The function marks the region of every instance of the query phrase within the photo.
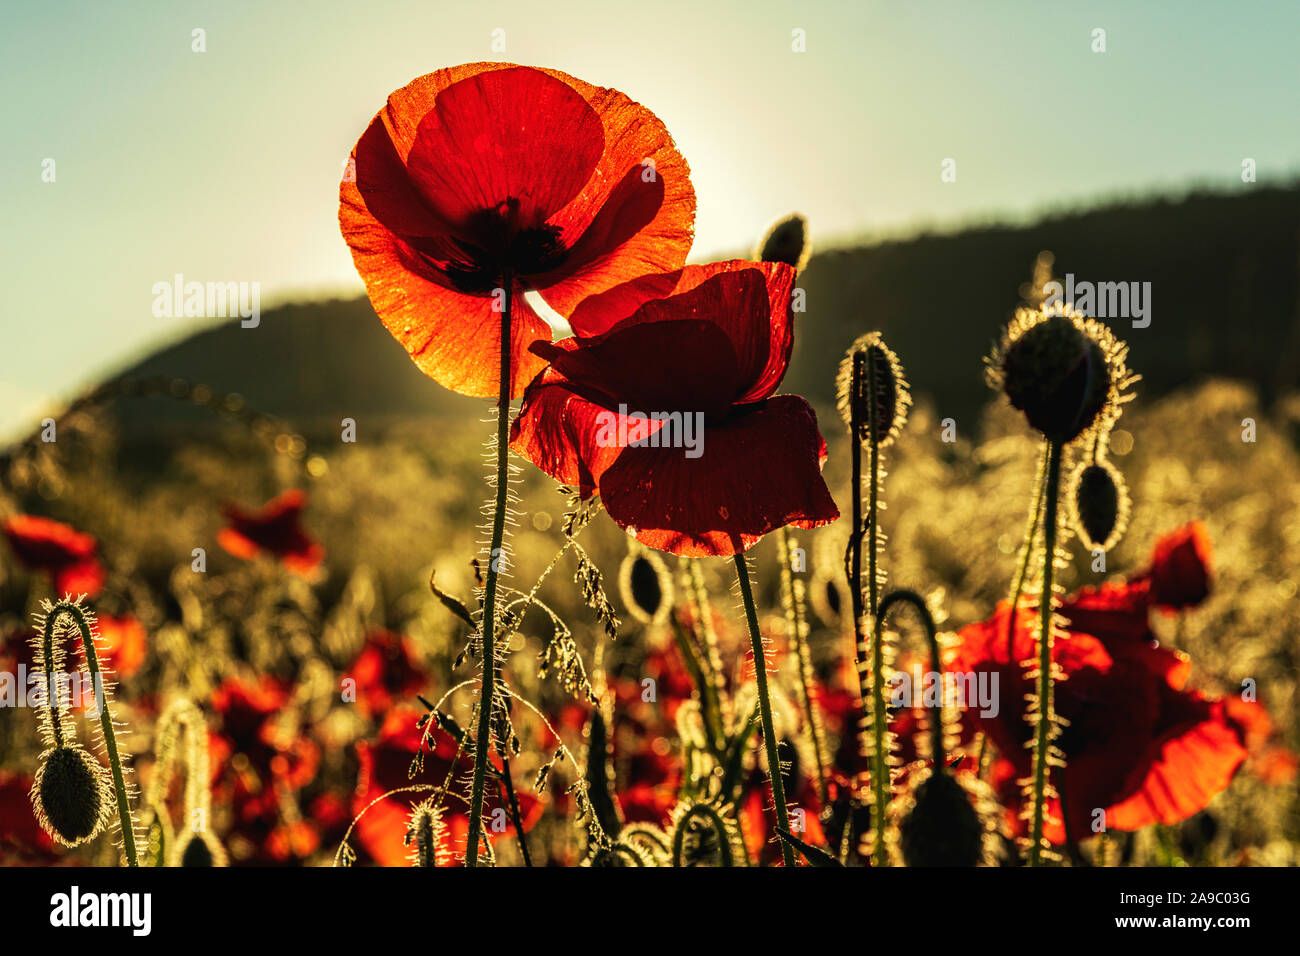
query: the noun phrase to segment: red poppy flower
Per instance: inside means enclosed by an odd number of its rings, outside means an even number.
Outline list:
[[[1054,643],[1053,660],[1067,677],[1055,686],[1056,711],[1068,723],[1057,742],[1067,764],[1056,784],[1064,793],[1069,833],[1077,839],[1090,834],[1095,810],[1104,809],[1107,829],[1134,830],[1153,823],[1175,823],[1201,810],[1228,784],[1247,755],[1241,733],[1227,718],[1223,703],[1186,688],[1191,663],[1185,656],[1158,646],[1150,634],[1134,636],[1127,611],[1112,614],[1119,627],[1108,630],[1104,613],[1093,610],[1089,633],[1067,624],[1068,636]],[[1017,615],[1013,650],[1008,647],[1009,609],[1004,602],[991,619],[963,628],[951,667],[956,672],[997,675],[998,715],[986,717],[972,708],[965,714],[988,734],[1015,772],[1003,774],[1008,781],[1029,776],[1031,763],[1025,695],[1032,687],[1020,663],[1036,654],[1036,614]],[[1060,805],[1053,800],[1044,835],[1055,844],[1065,842]],[[1061,613],[1065,621],[1073,620],[1074,599],[1065,600]],[[1083,605],[1097,597],[1097,592],[1086,588],[1077,599]],[[1011,802],[1019,799],[1019,788],[1006,787],[1001,794]]]
[[[518,394],[545,364],[528,346],[551,338],[549,327],[522,298],[525,289],[536,289],[553,309],[567,317],[582,299],[640,275],[680,267],[691,245],[695,203],[686,165],[659,119],[617,91],[595,87],[558,71],[494,63],[473,63],[426,74],[391,95],[352,151],[353,170],[340,186],[340,226],[376,312],[423,372],[451,390],[482,397],[498,395],[500,320],[493,293],[510,275],[512,302],[512,396]]]
[[[427,675],[415,663],[409,640],[403,636],[384,630],[378,630],[368,635],[361,651],[344,676],[355,681],[355,703],[361,713],[368,718],[385,712],[399,699],[416,694],[427,681]]]
[[[51,576],[54,589],[59,596],[84,594],[91,599],[98,595],[105,580],[104,570],[96,559],[97,543],[95,538],[54,520],[30,515],[16,515],[5,519],[2,528],[19,560],[29,569],[48,572]]]
[[[277,558],[289,569],[304,574],[316,568],[324,557],[324,548],[312,540],[300,526],[301,512],[306,503],[306,493],[300,489],[290,489],[255,511],[246,511],[235,504],[227,505],[224,510],[229,526],[219,531],[218,542],[226,551],[237,557],[248,559],[264,554]]]
[[[139,671],[147,653],[147,638],[143,625],[135,618],[129,615],[120,617],[101,614],[98,618],[99,640],[97,644],[97,656],[111,667],[118,678],[129,678]],[[84,661],[84,654],[78,641],[78,656]]]
[[[1154,549],[1149,577],[1153,602],[1168,613],[1201,603],[1210,593],[1212,575],[1211,546],[1204,524],[1197,520],[1161,538]]]
[[[220,729],[209,734],[214,804],[228,804],[233,822],[228,836],[231,847],[247,846],[246,862],[280,863],[307,858],[319,845],[319,836],[313,824],[287,817],[283,808],[316,778],[320,763],[320,746],[278,718],[291,701],[293,688],[285,682],[264,676],[252,682],[230,677],[213,692],[213,708],[219,720]]]
[[[648,546],[687,556],[731,555],[747,549],[767,533],[788,524],[807,529],[833,521],[839,514],[819,471],[827,453],[811,406],[800,396],[774,394],[787,369],[793,344],[791,297],[795,274],[786,264],[733,262],[688,267],[667,275],[648,276],[582,303],[570,319],[576,336],[553,345],[538,343],[533,349],[553,363],[529,388],[512,430],[512,448],[556,479],[577,486],[585,498],[598,491],[610,517]]]

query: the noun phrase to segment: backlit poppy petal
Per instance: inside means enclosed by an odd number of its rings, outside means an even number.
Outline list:
[[[649,546],[688,556],[729,555],[748,549],[765,534],[790,523],[809,528],[827,524],[839,515],[819,472],[819,451],[821,444],[815,414],[806,401],[796,396],[777,396],[753,411],[708,430],[700,457],[688,458],[681,448],[628,448],[601,476],[602,501],[613,520]]]
[[[551,339],[550,328],[523,302],[524,289],[539,289],[551,304],[566,314],[581,298],[644,273],[679,267],[690,248],[695,199],[684,164],[659,120],[620,93],[592,86],[557,71],[480,62],[427,74],[393,93],[362,136],[352,154],[352,173],[340,185],[340,227],[377,314],[422,370],[448,389],[475,396],[496,396],[499,376],[499,287],[508,273],[512,280],[511,395],[519,395],[545,364],[529,347]]]
[[[793,348],[792,297],[796,272],[785,264],[735,260],[688,266],[671,273],[644,276],[584,301],[572,314],[570,323],[578,339],[594,339],[616,326],[623,327],[638,323],[690,318],[713,322],[728,335],[739,363],[744,387],[734,398],[739,405],[770,397],[786,373]],[[755,322],[752,316],[767,313],[768,322]]]

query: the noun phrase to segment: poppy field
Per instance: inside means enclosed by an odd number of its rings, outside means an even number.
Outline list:
[[[814,224],[795,212],[775,222],[747,256],[706,262],[692,251],[698,201],[688,160],[641,90],[617,91],[545,66],[476,62],[436,69],[374,100],[374,118],[358,130],[337,191],[338,228],[374,314],[428,387],[477,399],[482,414],[378,426],[362,417],[310,436],[234,394],[180,378],[109,377],[0,450],[0,862],[12,866],[180,867],[1107,868],[1296,866],[1300,861],[1296,598],[1300,574],[1300,412],[1241,381],[1206,377],[1149,397],[1129,343],[1144,327],[1066,296],[1051,252],[1023,264],[1025,285],[1007,290],[1000,338],[983,353],[947,357],[987,383],[985,404],[954,418],[908,380],[932,355],[897,351],[869,314],[845,319],[832,402],[783,388],[808,307],[800,280],[814,251]],[[137,453],[118,430],[121,403],[184,404],[213,428]]]

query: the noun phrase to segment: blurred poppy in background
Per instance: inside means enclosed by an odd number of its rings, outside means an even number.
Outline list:
[[[57,597],[84,594],[91,599],[98,595],[105,581],[105,573],[96,556],[98,548],[97,541],[92,535],[80,532],[69,526],[47,518],[29,515],[15,515],[5,519],[2,528],[17,558],[28,570],[49,572]]]
[[[266,555],[277,559],[292,571],[305,574],[315,569],[324,557],[324,548],[309,537],[300,525],[301,513],[306,503],[306,493],[300,489],[290,489],[255,510],[246,510],[237,505],[228,504],[223,508],[229,525],[218,533],[218,542],[229,554],[246,559]]]

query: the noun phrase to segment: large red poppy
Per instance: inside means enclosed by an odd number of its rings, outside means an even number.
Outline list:
[[[644,277],[583,303],[570,318],[576,336],[553,345],[539,343],[533,349],[553,363],[530,387],[512,431],[512,448],[556,479],[578,487],[585,498],[598,491],[607,512],[622,527],[651,547],[689,556],[730,555],[746,550],[765,534],[789,523],[806,529],[831,522],[839,514],[819,471],[827,453],[811,406],[800,396],[774,394],[786,372],[793,343],[791,299],[795,272],[784,264],[735,261],[687,267],[674,273]],[[692,448],[682,427],[653,417],[674,414],[683,425],[693,424],[698,414],[704,417],[698,447]]]
[[[300,489],[291,489],[265,504],[262,508],[250,511],[235,505],[227,505],[224,509],[229,525],[218,533],[218,543],[235,557],[251,559],[263,554],[277,558],[289,569],[304,574],[313,570],[323,559],[324,551],[322,546],[310,538],[300,525],[301,512],[306,503],[306,494]]]
[[[340,189],[340,225],[375,310],[422,371],[446,387],[468,395],[496,396],[499,385],[500,318],[493,295],[508,272],[512,288],[512,396],[519,394],[545,363],[528,346],[551,338],[549,327],[521,297],[531,287],[566,317],[582,299],[640,275],[680,267],[691,245],[695,200],[686,165],[659,119],[618,91],[596,87],[557,71],[494,63],[472,63],[424,75],[393,93],[357,143]]]
[[[1,527],[17,557],[28,569],[49,572],[57,596],[85,594],[89,598],[97,597],[103,585],[106,574],[96,558],[97,543],[94,537],[51,519],[29,515],[15,515],[5,519]]]
[[[1247,755],[1246,735],[1227,703],[1186,687],[1192,665],[1187,656],[1160,646],[1149,626],[1150,608],[1195,603],[1206,596],[1208,544],[1201,530],[1184,528],[1160,540],[1150,569],[1124,583],[1084,588],[1064,600],[1059,614],[1067,636],[1055,642],[1052,657],[1067,677],[1055,686],[1056,711],[1068,722],[1056,744],[1065,755],[1066,767],[1055,782],[1063,791],[1069,834],[1076,840],[1092,834],[1095,810],[1104,810],[1107,829],[1133,830],[1155,823],[1173,824],[1201,810],[1228,785]],[[1020,797],[1012,782],[1031,773],[1030,726],[1025,720],[1026,694],[1033,688],[1020,663],[1036,655],[1037,613],[1020,612],[1015,622],[1014,647],[1009,647],[1010,607],[1003,602],[991,619],[963,628],[950,668],[955,671],[996,674],[999,682],[999,713],[989,718],[970,708],[963,714],[990,736],[1009,766],[994,774],[1006,783],[1001,795],[1014,802]],[[1060,803],[1052,800],[1045,836],[1054,843],[1065,842]],[[1195,550],[1182,546],[1199,540]]]

